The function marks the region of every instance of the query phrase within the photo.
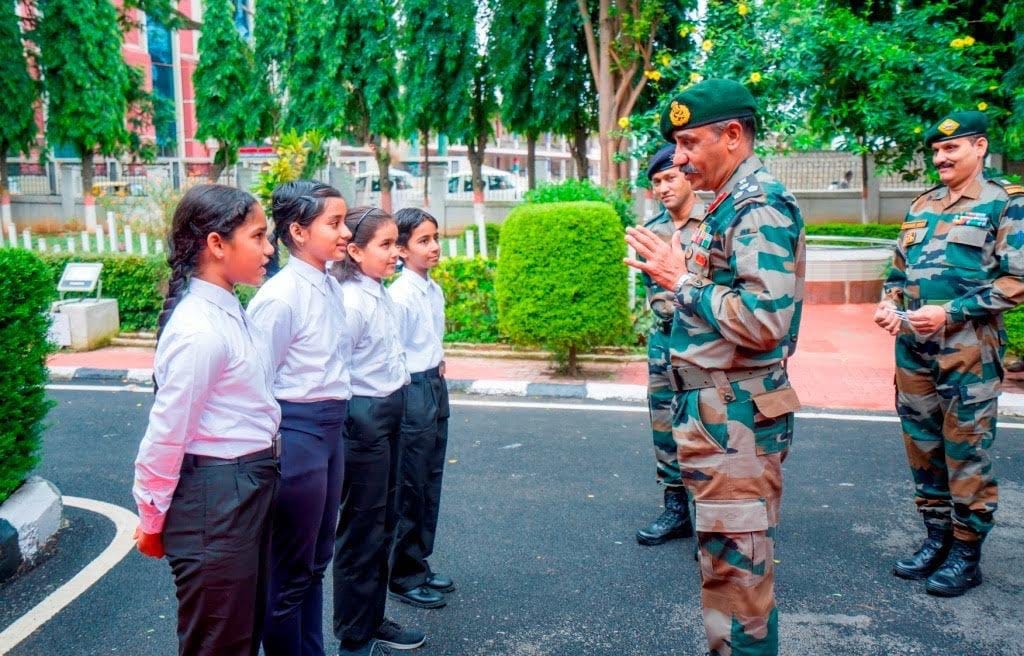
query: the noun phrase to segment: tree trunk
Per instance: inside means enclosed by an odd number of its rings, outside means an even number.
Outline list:
[[[538,136],[534,134],[527,134],[527,166],[528,188],[532,190],[536,188],[536,147]]]
[[[386,212],[393,213],[393,206],[391,190],[393,185],[389,173],[391,155],[386,143],[381,138],[377,137],[371,141],[371,145],[378,167],[380,191],[380,207]]]
[[[7,154],[8,150],[7,145],[4,143],[0,143],[0,194],[6,199],[9,189],[8,160]]]
[[[95,202],[92,192],[95,171],[94,162],[94,153],[85,149],[81,149],[82,155],[81,159],[82,163],[81,177],[82,181],[83,202],[87,229],[95,231],[98,224],[96,219]]]
[[[220,141],[219,147],[215,154],[208,173],[208,182],[213,184],[217,183],[226,166],[226,158],[225,149],[227,145]]]
[[[485,208],[484,201],[485,186],[482,174],[482,169],[486,145],[486,135],[478,138],[474,144],[472,138],[467,145],[468,153],[468,158],[470,162],[473,192],[473,208],[474,220],[477,230],[479,252],[481,256],[485,258],[489,257],[486,238]]]
[[[423,206],[425,208],[430,208],[429,197],[429,130],[422,131],[423,151],[423,171],[424,183]]]
[[[861,224],[868,224],[868,210],[869,178],[868,156],[867,152],[861,153],[862,175],[861,206]]]
[[[579,374],[579,370],[577,356],[577,348],[574,344],[569,346],[567,366],[567,374],[571,376],[576,376]]]
[[[584,126],[579,125],[572,136],[570,149],[575,162],[577,178],[581,180],[585,180],[589,179],[588,140],[589,136],[589,132]]]

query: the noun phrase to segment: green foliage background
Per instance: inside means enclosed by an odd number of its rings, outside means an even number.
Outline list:
[[[46,337],[49,323],[46,311],[52,295],[53,285],[46,266],[35,254],[21,249],[2,249],[0,253],[0,351],[5,355],[0,360],[0,502],[6,499],[24,480],[38,462],[44,418],[51,404],[46,398],[44,386],[47,380],[46,359],[51,349]]]

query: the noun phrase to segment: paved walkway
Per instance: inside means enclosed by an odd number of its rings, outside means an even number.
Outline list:
[[[873,305],[808,305],[805,309],[798,352],[789,365],[793,383],[806,407],[892,411],[893,407],[893,387],[892,338],[876,327],[871,319]],[[585,363],[583,378],[571,378],[555,374],[547,363],[542,361],[453,357],[447,360],[447,374],[451,380],[527,382],[535,384],[550,384],[643,386],[646,382],[646,363]],[[95,369],[148,369],[152,367],[153,353],[150,348],[110,347],[91,352],[54,354],[49,360],[50,366]]]

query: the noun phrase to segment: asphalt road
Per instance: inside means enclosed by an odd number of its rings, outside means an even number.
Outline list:
[[[455,405],[453,413],[436,567],[454,577],[459,587],[445,609],[428,611],[393,603],[388,612],[398,621],[421,626],[429,635],[418,656],[559,655],[703,654],[704,644],[692,540],[642,548],[633,539],[633,530],[660,511],[645,413]],[[915,547],[923,531],[915,514],[897,424],[857,421],[842,419],[799,419],[794,449],[785,465],[786,487],[776,558],[783,655],[900,655],[989,656],[1024,654],[1024,483],[1024,429],[1001,429],[994,452],[1001,496],[996,529],[987,541],[983,562],[986,584],[962,598],[947,601],[925,595],[922,585],[893,578],[890,563]],[[103,654],[158,655],[175,653],[175,599],[168,565],[131,553],[85,593],[10,653],[19,656]],[[151,399],[147,393],[56,391],[39,472],[66,493],[131,507],[131,467]],[[114,535],[113,524],[97,514],[68,508],[67,524],[53,553],[40,566],[0,588],[0,631],[97,555]]]

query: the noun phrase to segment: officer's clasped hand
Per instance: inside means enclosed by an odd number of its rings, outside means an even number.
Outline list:
[[[907,318],[910,325],[915,332],[922,335],[929,335],[935,333],[945,325],[947,318],[946,310],[943,307],[935,305],[925,305],[918,310],[907,313]]]
[[[164,557],[165,554],[162,542],[162,533],[151,534],[142,532],[141,527],[137,527],[134,534],[134,537],[138,551],[146,556],[159,559]]]
[[[626,230],[626,241],[644,261],[628,258],[623,259],[625,264],[648,274],[652,280],[665,289],[673,290],[678,280],[687,271],[686,258],[680,243],[680,235],[678,231],[673,234],[671,246],[665,243],[651,230],[642,227],[632,228]]]

